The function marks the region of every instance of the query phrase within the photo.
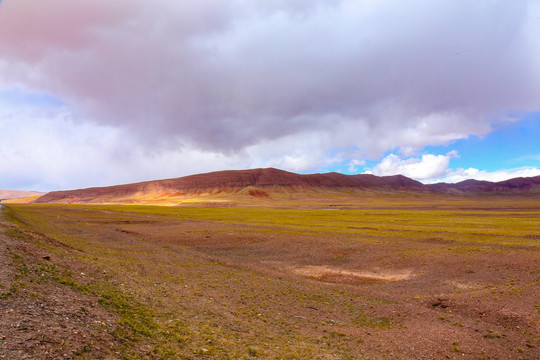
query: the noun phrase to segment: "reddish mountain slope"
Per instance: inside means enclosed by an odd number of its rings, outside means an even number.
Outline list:
[[[147,194],[168,194],[172,196],[207,193],[225,191],[231,192],[250,187],[262,189],[278,188],[301,189],[328,188],[332,189],[341,188],[391,190],[418,191],[424,189],[424,184],[400,175],[383,177],[365,174],[355,175],[347,175],[336,173],[302,175],[272,168],[260,169],[221,171],[178,178],[152,181],[122,185],[66,191],[59,191],[48,193],[35,201],[40,203],[57,202],[69,203],[106,202],[121,199],[135,198]]]
[[[351,190],[395,192],[393,191],[407,192],[475,194],[480,193],[540,192],[540,176],[532,178],[518,178],[496,183],[484,181],[468,180],[454,184],[443,183],[427,185],[400,175],[380,177],[366,174],[348,175],[333,172],[320,174],[298,174],[272,168],[265,169],[235,170],[206,173],[171,179],[151,181],[131,184],[66,191],[55,191],[42,196],[34,201],[40,203],[106,203],[110,202],[123,203],[143,203],[164,202],[168,199],[191,196],[205,196],[211,194],[246,194],[256,197],[269,197],[271,193],[283,191],[296,192],[315,190],[330,190],[334,191]]]

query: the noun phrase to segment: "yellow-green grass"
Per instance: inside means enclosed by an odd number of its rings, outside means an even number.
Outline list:
[[[540,210],[524,199],[500,201],[499,206],[465,199],[456,200],[442,199],[433,210],[426,210],[425,198],[414,199],[397,196],[398,200],[380,199],[376,208],[339,210],[315,209],[165,207],[133,205],[7,205],[3,215],[20,226],[45,248],[59,256],[75,258],[94,270],[96,281],[82,285],[78,279],[66,283],[99,296],[103,305],[121,315],[116,336],[125,338],[128,346],[122,353],[125,358],[141,356],[137,347],[140,335],[153,344],[153,351],[159,358],[260,358],[320,359],[373,357],[374,350],[364,350],[364,339],[370,332],[383,339],[389,334],[402,334],[407,325],[402,315],[392,312],[400,298],[423,299],[435,296],[482,296],[485,301],[497,302],[500,296],[531,306],[522,296],[534,288],[532,270],[539,257]],[[299,265],[326,265],[347,268],[374,266],[412,269],[419,283],[434,269],[449,277],[440,280],[434,275],[421,286],[404,288],[390,284],[356,286],[321,283],[292,274],[287,270]],[[529,258],[526,268],[520,268],[505,256]],[[463,331],[471,331],[468,318],[436,326],[455,328],[452,323],[465,324]],[[487,265],[496,267],[487,269],[481,262],[485,257]],[[471,333],[463,332],[463,339],[471,338]]]
[[[181,220],[208,221],[233,224],[253,225],[268,228],[274,231],[299,232],[310,232],[332,234],[348,234],[385,239],[399,237],[406,239],[425,239],[434,237],[444,240],[475,244],[514,245],[540,247],[540,211],[456,210],[409,210],[387,209],[382,210],[372,209],[366,210],[243,208],[162,207],[138,205],[77,205],[63,206],[47,204],[43,205],[33,205],[29,209],[50,211],[58,216],[74,219],[79,216],[100,221],[113,211],[116,219],[121,219],[123,215],[128,222],[136,218],[154,221]]]
[[[153,353],[164,359],[211,357],[235,359],[257,357],[283,359],[323,359],[333,353],[345,359],[351,358],[351,350],[347,343],[358,328],[386,329],[393,325],[389,319],[368,314],[366,303],[373,300],[356,295],[326,290],[310,283],[300,284],[291,278],[270,278],[259,272],[235,267],[202,257],[198,253],[181,246],[163,247],[132,237],[126,238],[106,227],[107,222],[139,221],[154,221],[149,213],[116,213],[117,207],[31,206],[7,207],[5,216],[39,238],[39,233],[47,236],[40,245],[60,256],[72,256],[93,267],[97,274],[104,273],[103,277],[89,284],[80,285],[76,280],[63,278],[63,283],[98,295],[102,304],[122,317],[115,332],[134,348],[139,335],[146,336],[153,342]],[[125,358],[138,358],[134,349],[126,348],[121,351]],[[325,308],[324,314],[309,319],[307,313],[318,312],[321,307]],[[77,251],[67,251],[55,242],[67,245]],[[340,335],[336,335],[334,329],[340,329]]]

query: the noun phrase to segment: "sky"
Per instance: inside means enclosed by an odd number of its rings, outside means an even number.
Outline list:
[[[540,173],[540,0],[399,0],[200,0],[196,1],[148,0],[0,0],[0,188],[45,191],[110,185],[174,177],[219,170],[271,167],[302,173],[338,171],[346,174],[369,173],[381,176],[401,174],[423,182],[456,182],[471,178],[494,181]]]

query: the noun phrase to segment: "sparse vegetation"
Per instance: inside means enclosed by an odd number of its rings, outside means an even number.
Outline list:
[[[382,199],[379,209],[334,210],[306,209],[167,207],[112,205],[8,205],[2,214],[17,226],[3,229],[3,233],[52,254],[28,267],[23,255],[13,252],[12,260],[21,275],[9,288],[2,287],[2,298],[8,298],[25,284],[51,283],[93,297],[98,305],[116,316],[116,320],[95,323],[95,331],[108,333],[120,344],[117,356],[127,359],[149,358],[314,359],[360,359],[403,351],[402,358],[411,354],[385,339],[413,341],[416,354],[429,354],[432,348],[423,345],[423,337],[442,336],[446,331],[457,335],[449,351],[481,355],[475,344],[483,343],[490,354],[515,354],[517,347],[530,356],[536,348],[524,346],[533,342],[531,326],[518,317],[521,331],[505,324],[498,305],[512,298],[513,311],[528,309],[527,316],[538,313],[535,303],[539,243],[529,235],[537,233],[540,211],[533,209],[508,210],[490,209],[476,211],[447,208],[443,210],[400,210],[389,200]],[[80,358],[99,352],[89,343],[80,345],[76,351]],[[320,277],[308,276],[305,269],[326,269],[327,275]],[[449,350],[447,343],[438,350],[441,357]],[[85,315],[89,307],[79,307],[78,314]],[[504,337],[505,345],[492,341]],[[411,276],[394,276],[405,272]],[[520,295],[533,294],[533,299]]]

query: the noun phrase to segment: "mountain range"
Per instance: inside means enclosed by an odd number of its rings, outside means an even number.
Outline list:
[[[155,200],[171,199],[175,198],[224,194],[235,194],[268,199],[276,194],[312,191],[385,192],[454,194],[458,195],[496,193],[540,193],[540,176],[527,178],[519,178],[498,182],[468,180],[454,184],[440,183],[427,185],[401,175],[387,176],[380,177],[368,174],[347,175],[335,172],[316,174],[299,174],[272,168],[236,170],[221,171],[162,180],[156,180],[130,184],[63,191],[54,191],[37,198],[33,202],[42,203],[149,203]]]

